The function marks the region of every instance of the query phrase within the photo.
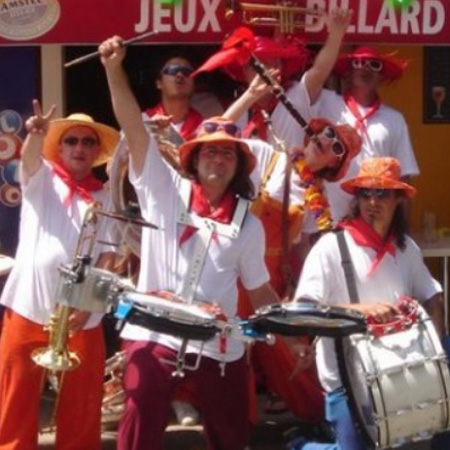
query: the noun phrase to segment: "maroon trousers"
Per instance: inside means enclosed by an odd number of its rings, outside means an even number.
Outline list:
[[[164,346],[144,341],[127,343],[127,359],[124,377],[124,385],[126,396],[126,408],[119,427],[118,450],[162,450],[164,432],[169,420],[173,393],[179,384],[188,380],[194,387],[202,417],[209,450],[243,450],[248,442],[250,428],[248,398],[247,366],[244,358],[225,365],[225,375],[221,376],[219,362],[203,356],[199,369],[194,371],[186,370],[184,378],[171,376],[175,368],[162,360],[175,360],[176,352]],[[193,363],[193,355],[189,355],[186,359],[189,364]]]

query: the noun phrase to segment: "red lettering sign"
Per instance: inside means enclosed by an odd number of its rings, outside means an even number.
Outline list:
[[[63,44],[97,44],[109,36],[116,34],[127,38],[153,30],[158,30],[158,34],[148,38],[145,43],[221,43],[226,35],[236,26],[242,24],[242,12],[237,9],[230,19],[224,0],[184,0],[175,6],[169,6],[157,0],[16,0],[0,0],[0,44],[58,43]],[[392,8],[386,0],[296,0],[290,1],[297,6],[328,11],[335,7],[352,8],[354,12],[346,42],[357,42],[420,44],[450,44],[450,2],[446,0],[414,0],[409,8],[401,10]],[[308,41],[323,42],[326,36],[325,14],[316,18],[306,14],[306,37]],[[260,0],[246,0],[245,4],[252,3],[276,5],[276,1]],[[259,15],[271,18],[277,17],[277,12],[263,12]],[[228,2],[239,6],[240,1]],[[305,34],[304,30],[295,33]]]

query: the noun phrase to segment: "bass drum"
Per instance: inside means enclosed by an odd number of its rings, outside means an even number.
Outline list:
[[[110,162],[109,169],[109,183],[114,210],[120,214],[135,215],[140,218],[140,212],[136,193],[128,178],[128,166],[129,162],[128,155],[128,150],[125,138],[122,137]],[[135,255],[140,257],[141,226],[124,221],[117,220],[115,225],[117,229],[124,241]]]

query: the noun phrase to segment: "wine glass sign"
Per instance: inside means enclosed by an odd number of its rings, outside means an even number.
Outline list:
[[[442,113],[441,112],[441,108],[442,104],[445,99],[446,95],[446,90],[445,86],[432,86],[431,88],[431,92],[432,98],[436,105],[436,111],[433,117],[437,119],[442,119],[443,117]]]
[[[425,47],[424,52],[424,111],[424,123],[450,123],[450,99],[448,94],[450,93],[450,47]]]

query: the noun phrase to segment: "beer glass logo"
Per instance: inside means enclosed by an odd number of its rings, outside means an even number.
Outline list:
[[[58,0],[0,0],[0,36],[7,39],[18,41],[33,39],[43,35],[53,28],[58,21],[60,16],[60,6]]]

